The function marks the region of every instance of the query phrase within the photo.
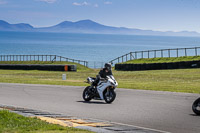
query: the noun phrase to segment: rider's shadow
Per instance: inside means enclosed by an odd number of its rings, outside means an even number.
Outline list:
[[[90,102],[84,101],[77,101],[77,102],[89,104],[107,104],[107,103],[99,101],[88,101]]]

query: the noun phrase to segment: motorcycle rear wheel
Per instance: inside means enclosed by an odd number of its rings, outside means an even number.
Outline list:
[[[90,101],[92,99],[90,95],[90,89],[89,91],[90,87],[91,86],[87,86],[84,90],[82,96],[85,101]]]
[[[104,99],[106,103],[111,103],[115,100],[116,96],[116,94],[114,90],[112,89],[106,89],[103,94]]]
[[[200,98],[196,99],[198,100],[195,100],[192,106],[192,108],[193,112],[197,115],[200,115]]]

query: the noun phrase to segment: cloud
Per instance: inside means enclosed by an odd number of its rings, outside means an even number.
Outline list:
[[[7,2],[3,0],[0,0],[0,5],[7,4]]]
[[[96,8],[100,6],[97,4],[95,4],[94,7],[96,7]]]
[[[78,6],[87,6],[91,5],[91,4],[85,1],[82,3],[74,2],[73,5]]]
[[[92,4],[85,1],[81,3],[76,2],[72,3],[74,6],[92,6],[97,8],[98,7],[100,6],[97,4]]]
[[[107,2],[104,2],[104,4],[109,5],[113,3],[109,1],[105,1]]]
[[[54,3],[58,0],[37,0],[35,1],[40,1],[48,3]]]

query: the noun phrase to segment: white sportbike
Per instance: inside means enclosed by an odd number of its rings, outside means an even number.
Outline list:
[[[111,103],[115,100],[116,94],[114,90],[115,90],[115,89],[118,85],[117,81],[115,79],[112,75],[110,75],[105,78],[107,79],[100,79],[97,86],[93,86],[93,82],[95,81],[95,78],[89,77],[87,79],[87,83],[91,84],[91,86],[88,86],[84,89],[83,94],[83,98],[85,101],[89,101],[93,99],[98,100],[105,100],[106,103]]]

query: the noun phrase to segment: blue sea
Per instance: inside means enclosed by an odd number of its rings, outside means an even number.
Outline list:
[[[130,52],[146,50],[166,49],[173,48],[196,47],[200,47],[200,37],[177,37],[155,36],[150,36],[128,35],[113,35],[91,34],[56,33],[22,32],[4,32],[0,31],[0,55],[57,55],[75,59],[83,60],[91,62],[102,62],[102,64],[122,55]]]

